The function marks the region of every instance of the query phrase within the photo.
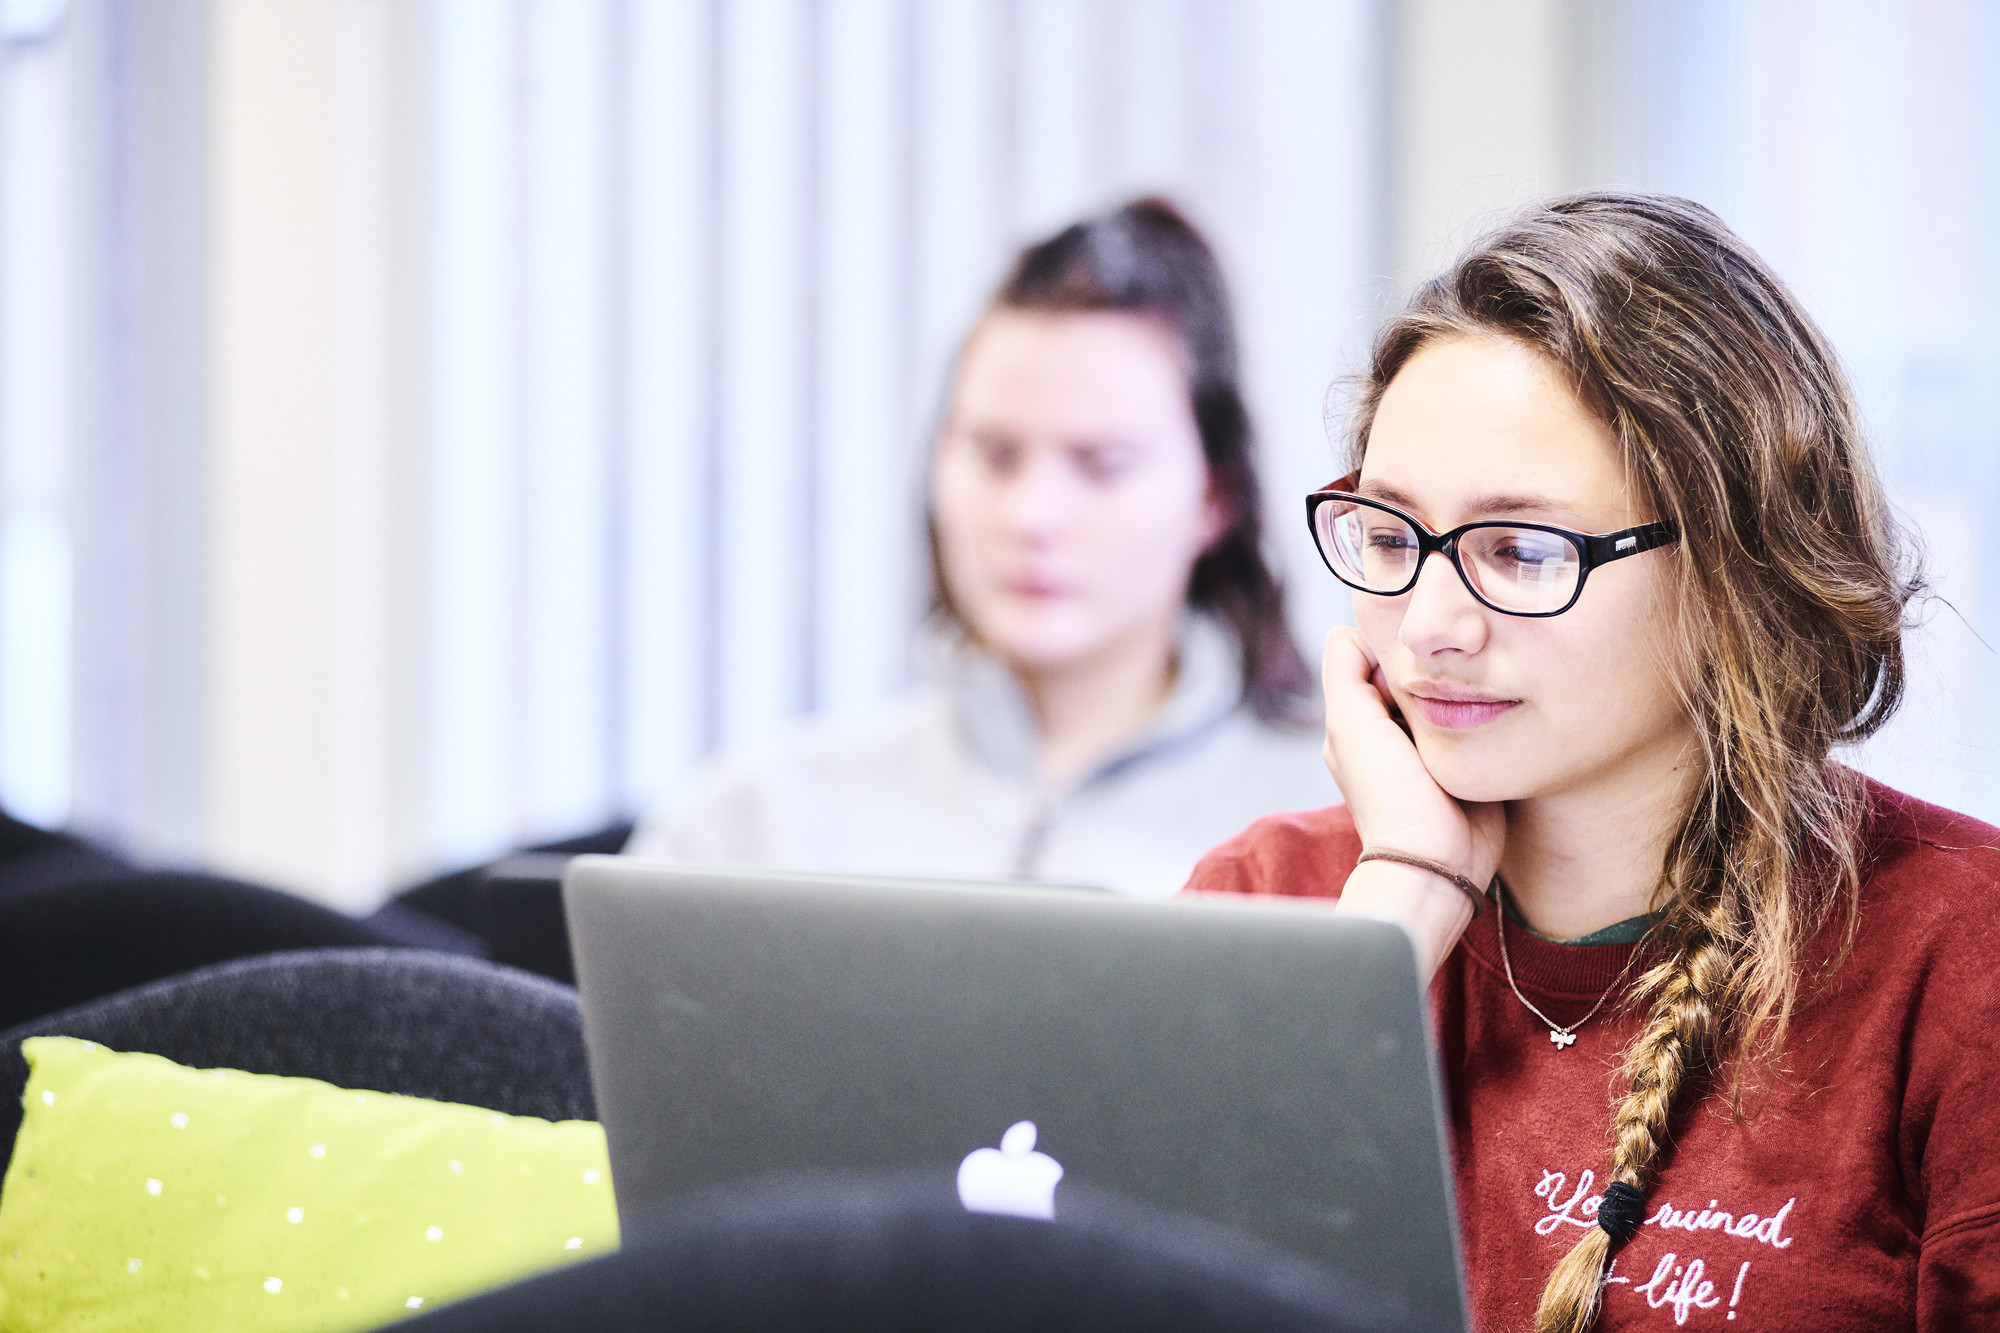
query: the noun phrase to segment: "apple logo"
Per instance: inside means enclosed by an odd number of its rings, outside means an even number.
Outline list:
[[[999,1148],[981,1147],[964,1157],[957,1173],[957,1191],[966,1211],[1054,1220],[1054,1190],[1064,1174],[1064,1167],[1050,1155],[1035,1150],[1038,1127],[1025,1119],[1010,1126],[1001,1137]]]

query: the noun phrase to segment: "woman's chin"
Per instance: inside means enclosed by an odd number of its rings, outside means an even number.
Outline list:
[[[1081,636],[1056,630],[1043,632],[1023,631],[982,636],[995,655],[1012,669],[1032,673],[1060,672],[1088,657],[1095,644]]]
[[[1002,654],[1002,659],[1011,670],[1026,678],[1051,680],[1066,677],[1080,670],[1087,670],[1092,661],[1092,654],[1087,650],[1079,650],[1065,646],[1061,648],[1043,649],[1032,649],[1013,654]]]
[[[1503,760],[1487,763],[1461,753],[1438,754],[1418,741],[1419,754],[1432,777],[1446,794],[1459,802],[1479,804],[1520,800],[1535,794],[1518,764]]]
[[[1106,637],[1099,626],[1075,623],[1082,618],[1066,612],[1067,608],[1047,608],[1034,612],[995,615],[979,626],[979,636],[998,657],[1014,669],[1032,672],[1060,672],[1102,650]]]

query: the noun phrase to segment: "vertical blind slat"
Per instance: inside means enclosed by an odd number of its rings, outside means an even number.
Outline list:
[[[659,0],[632,6],[624,83],[629,92],[627,139],[630,213],[623,277],[628,321],[626,495],[612,497],[623,509],[629,563],[625,575],[625,692],[613,725],[622,723],[627,739],[621,805],[661,799],[703,753],[710,702],[706,692],[703,570],[709,567],[710,514],[704,500],[710,381],[708,226],[709,5],[703,0]]]

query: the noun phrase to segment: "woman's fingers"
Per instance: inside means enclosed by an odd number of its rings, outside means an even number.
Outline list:
[[[1330,745],[1340,749],[1348,738],[1369,736],[1383,723],[1393,724],[1401,731],[1401,714],[1387,685],[1381,665],[1355,628],[1340,625],[1327,634],[1322,661],[1322,677]]]
[[[1384,705],[1390,718],[1407,737],[1411,734],[1409,725],[1388,686],[1382,668],[1377,664],[1370,676],[1370,681]]]
[[[1369,682],[1375,688],[1387,707],[1392,711],[1396,708],[1387,684],[1385,675],[1379,663],[1374,666],[1369,676]]]
[[[1325,761],[1344,793],[1349,787],[1348,771],[1362,761],[1367,750],[1381,746],[1385,738],[1378,734],[1383,725],[1394,725],[1393,703],[1380,686],[1381,666],[1355,628],[1337,625],[1326,636],[1322,659],[1322,680],[1325,702]]]
[[[1358,631],[1350,626],[1336,626],[1328,632],[1323,645],[1322,668],[1322,685],[1330,691],[1367,683],[1380,674],[1380,664]]]
[[[1322,684],[1325,695],[1327,721],[1330,728],[1337,717],[1349,725],[1365,719],[1397,719],[1398,711],[1386,684],[1381,665],[1357,630],[1347,626],[1337,626],[1326,637],[1322,659]]]
[[[1427,822],[1453,816],[1449,801],[1432,780],[1383,683],[1381,666],[1356,629],[1340,626],[1328,633],[1322,668],[1326,694],[1326,761],[1365,834],[1371,818],[1382,816],[1395,823],[1416,812]]]

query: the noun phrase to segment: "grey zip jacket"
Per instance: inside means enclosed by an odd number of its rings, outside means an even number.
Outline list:
[[[929,679],[871,718],[855,722],[810,722],[761,751],[723,757],[698,778],[685,799],[642,820],[626,849],[628,855],[677,861],[833,872],[1023,880],[1096,885],[1131,895],[1164,899],[1180,889],[1200,855],[1263,814],[1331,805],[1341,798],[1323,763],[1318,729],[1278,729],[1257,719],[1243,702],[1242,657],[1233,634],[1212,618],[1192,614],[1184,622],[1172,695],[1144,732],[1077,780],[1055,787],[1038,781],[1035,729],[1028,702],[1011,673],[960,635],[933,636],[928,645]]]

